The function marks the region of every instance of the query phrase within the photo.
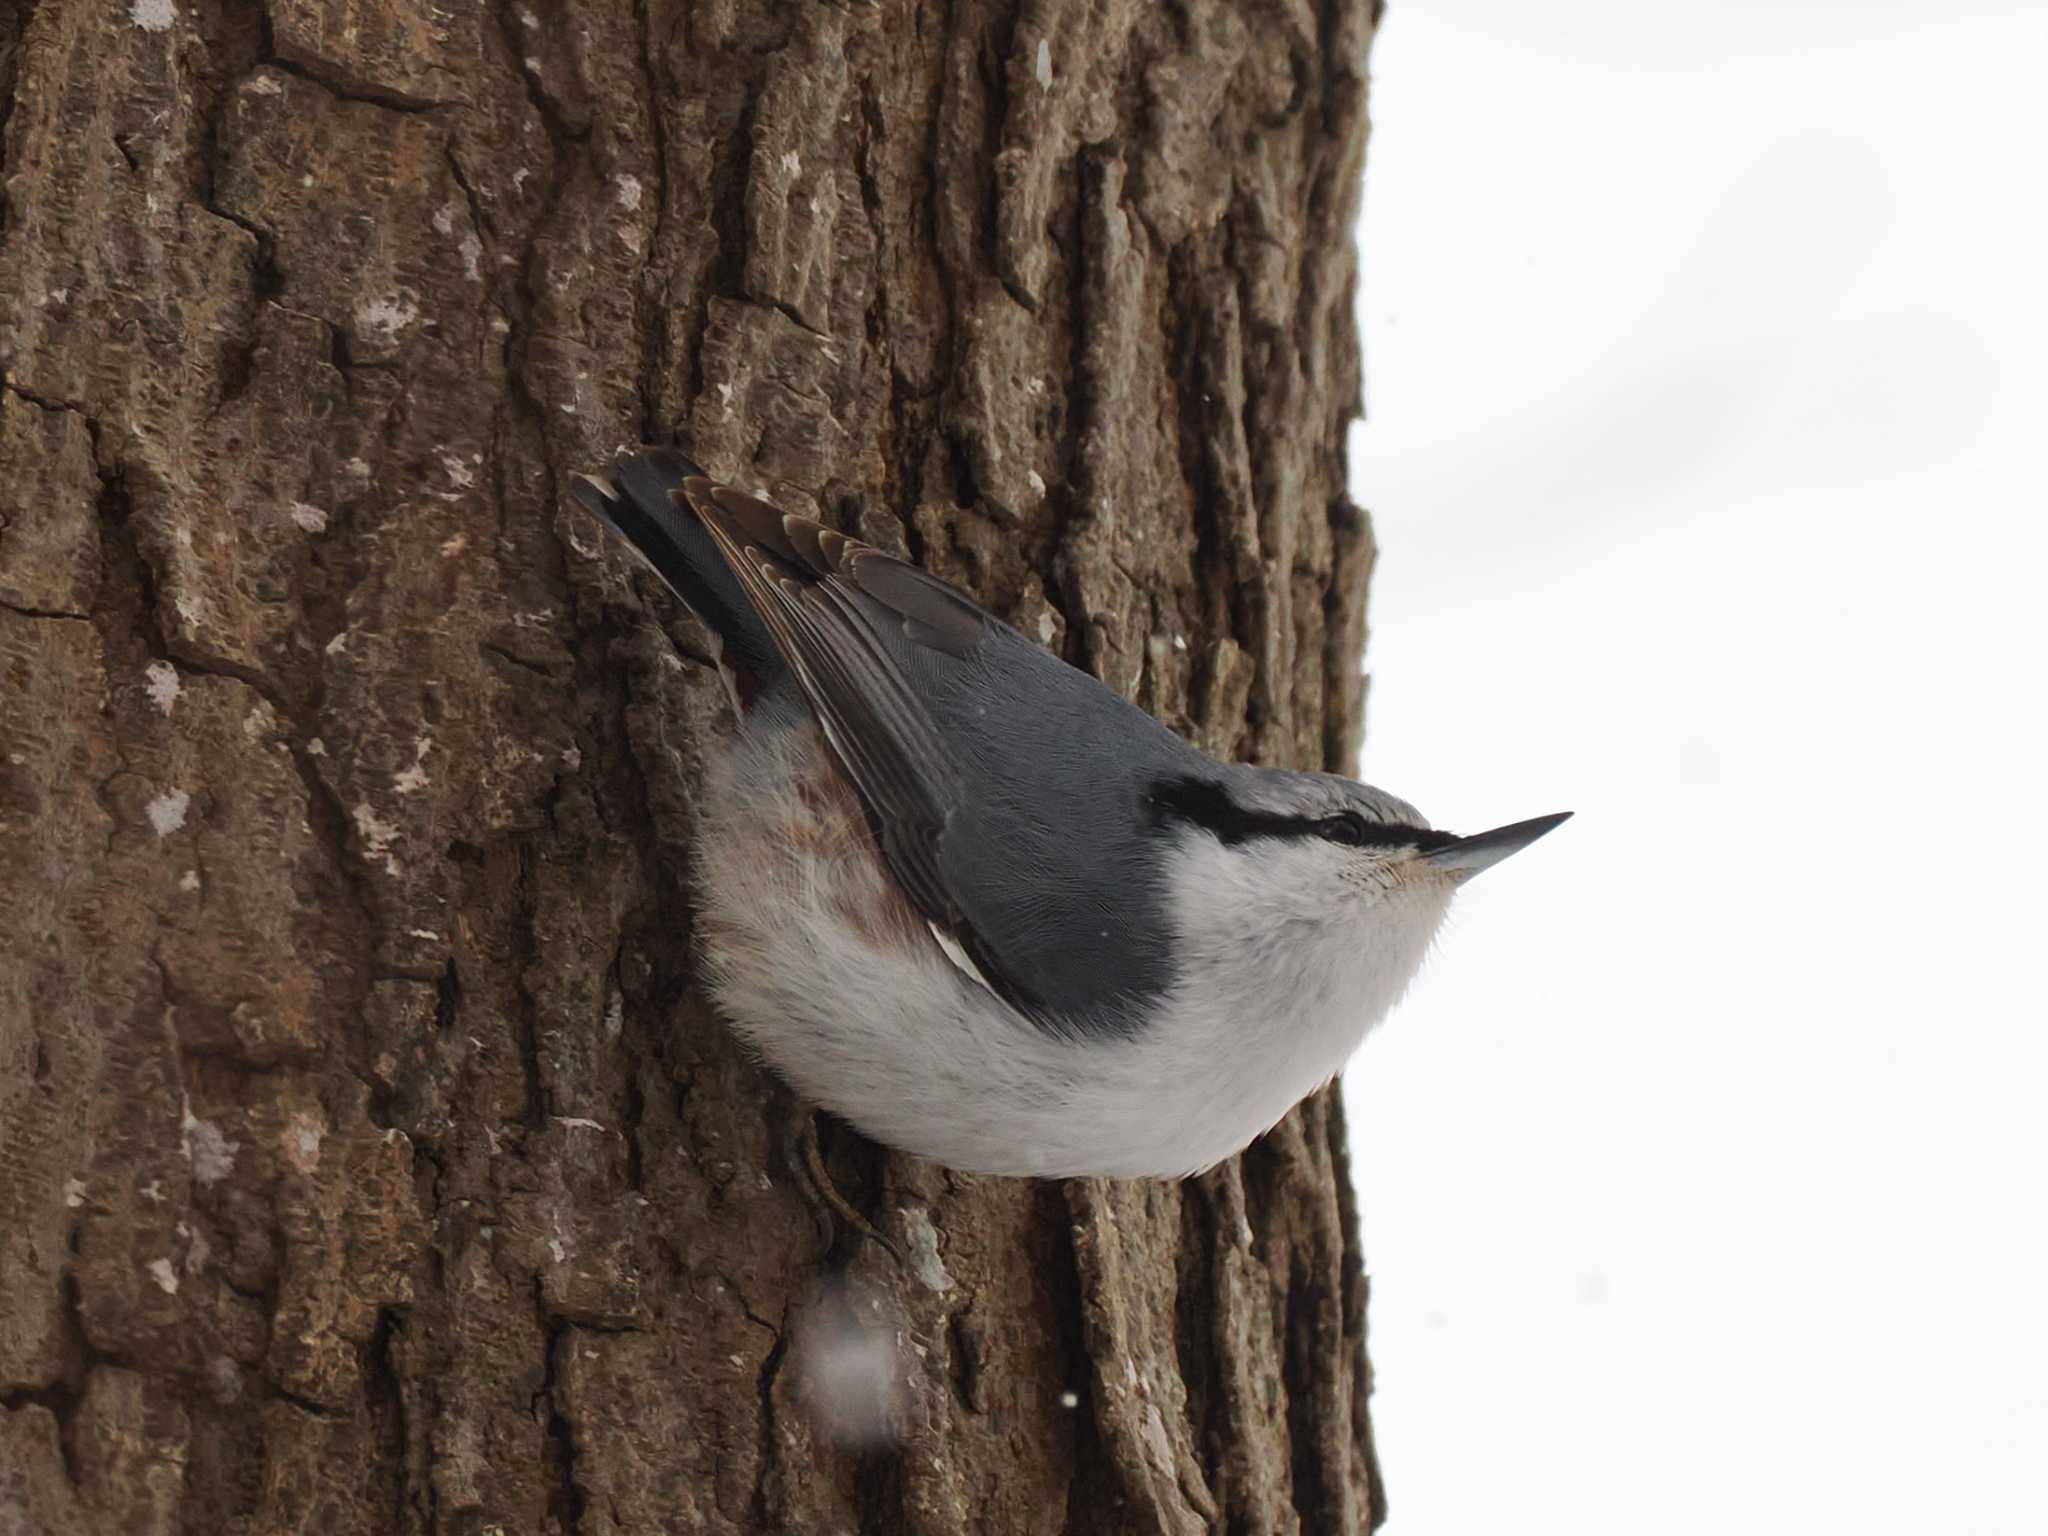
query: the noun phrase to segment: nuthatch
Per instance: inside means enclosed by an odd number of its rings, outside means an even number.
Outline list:
[[[1340,776],[1218,762],[919,568],[713,480],[678,451],[648,448],[574,484],[576,499],[620,534],[714,633],[744,702],[734,740],[710,759],[693,848],[701,949],[714,996],[738,1034],[804,1095],[884,1143],[967,1171],[1048,1176],[1186,1176],[1236,1153],[1336,1072],[1412,981],[1460,883],[1558,826],[1558,814],[1463,838],[1435,830],[1404,800]]]

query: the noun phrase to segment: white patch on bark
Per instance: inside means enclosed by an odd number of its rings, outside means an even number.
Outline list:
[[[173,790],[150,801],[145,808],[146,814],[157,836],[161,839],[180,829],[185,821],[190,802],[190,795],[182,790]]]
[[[300,501],[293,500],[289,505],[289,514],[293,522],[302,530],[308,533],[316,534],[324,531],[328,522],[328,513],[322,508]]]
[[[182,1120],[183,1150],[192,1165],[194,1180],[203,1187],[211,1186],[232,1172],[238,1144],[227,1138],[217,1125],[193,1115],[187,1106]]]
[[[371,340],[388,344],[420,319],[420,312],[409,294],[402,291],[395,295],[359,302],[352,313],[356,329]]]
[[[1049,90],[1053,82],[1053,74],[1049,41],[1041,38],[1037,45],[1034,71],[1036,79],[1041,88]]]
[[[134,24],[146,31],[161,32],[168,30],[175,22],[178,14],[173,0],[132,0],[129,10],[130,17]]]
[[[390,850],[391,846],[402,834],[397,824],[379,818],[368,803],[359,803],[354,809],[352,816],[358,833],[364,844],[365,857],[373,862],[381,861],[388,873],[396,876],[402,872],[401,866]]]
[[[293,1113],[287,1124],[282,1137],[282,1149],[287,1160],[299,1173],[310,1175],[318,1166],[325,1128],[317,1115],[304,1110]]]
[[[179,1279],[172,1264],[168,1258],[160,1258],[150,1262],[145,1268],[155,1282],[165,1293],[175,1295],[179,1289]]]
[[[629,211],[638,210],[642,196],[642,184],[638,178],[630,174],[620,173],[614,177],[616,192],[616,200],[619,206]]]
[[[920,1207],[912,1206],[905,1211],[906,1248],[912,1269],[921,1283],[934,1292],[943,1294],[953,1288],[954,1281],[939,1255],[937,1233],[928,1213]]]
[[[175,666],[166,660],[151,661],[144,669],[147,680],[145,687],[149,698],[162,714],[169,716],[181,692],[181,683]]]

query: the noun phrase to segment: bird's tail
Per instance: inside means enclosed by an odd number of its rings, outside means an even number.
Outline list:
[[[575,499],[625,540],[721,640],[723,662],[764,686],[780,675],[785,666],[770,635],[713,540],[681,492],[685,478],[704,474],[687,456],[672,448],[650,447],[621,457],[605,473],[576,477],[571,486]]]

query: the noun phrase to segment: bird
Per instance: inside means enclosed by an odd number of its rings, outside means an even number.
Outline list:
[[[1461,884],[1560,825],[1569,812],[1462,836],[1434,829],[1406,800],[1344,776],[1217,760],[923,568],[711,476],[678,448],[621,452],[608,468],[572,479],[572,498],[612,530],[709,629],[737,706],[731,735],[708,754],[691,840],[697,946],[713,1000],[740,1040],[800,1094],[882,1144],[965,1172],[1032,1177],[1184,1178],[1241,1151],[1337,1072],[1411,984]]]

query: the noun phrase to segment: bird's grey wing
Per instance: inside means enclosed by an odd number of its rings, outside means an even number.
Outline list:
[[[691,477],[683,492],[721,549],[783,654],[838,756],[870,811],[891,869],[928,918],[950,928],[964,921],[939,869],[938,843],[966,790],[959,765],[876,635],[865,581],[888,589],[892,573],[878,573],[881,552],[722,485]],[[953,646],[971,645],[982,616],[929,602],[934,636]]]
[[[1143,714],[1029,642],[936,577],[870,546],[707,479],[692,477],[682,491],[721,549],[784,656],[865,805],[892,873],[929,920],[960,944],[998,995],[1041,1023],[1076,1027],[1108,1016],[1120,1000],[1162,984],[1163,935],[1141,892],[1118,887],[1137,851],[1118,844],[1140,839],[1137,807],[1099,774],[1089,774],[1086,738],[1101,733],[1112,711],[1136,717],[1115,725],[1135,738],[1188,750]],[[1028,732],[1002,731],[990,708],[1031,721]]]

